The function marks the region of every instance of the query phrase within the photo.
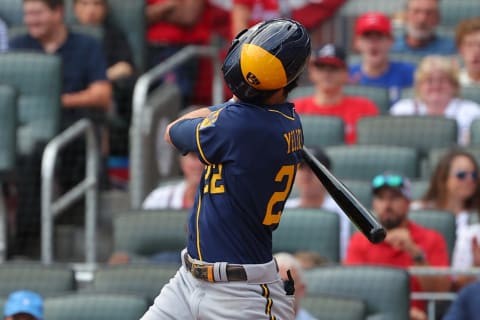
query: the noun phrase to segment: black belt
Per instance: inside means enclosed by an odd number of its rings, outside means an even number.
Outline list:
[[[202,280],[210,282],[216,282],[220,280],[214,278],[214,264],[210,263],[200,264],[195,263],[187,253],[185,253],[184,258],[185,266],[188,271],[196,278]],[[247,275],[245,270],[243,266],[239,265],[228,265],[227,263],[226,269],[227,281],[247,281]]]

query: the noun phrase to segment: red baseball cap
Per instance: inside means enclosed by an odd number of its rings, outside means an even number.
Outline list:
[[[392,35],[392,31],[390,19],[385,14],[378,12],[368,12],[358,17],[356,22],[355,29],[355,35],[361,35],[367,32],[378,32],[390,36]]]

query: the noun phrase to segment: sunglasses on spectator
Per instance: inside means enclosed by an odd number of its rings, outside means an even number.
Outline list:
[[[477,171],[458,171],[454,174],[456,178],[460,180],[464,180],[468,177],[470,176],[472,180],[477,180],[478,176],[478,175]]]
[[[393,187],[395,188],[402,187],[404,183],[404,180],[402,176],[396,175],[376,175],[372,181],[372,187],[375,189],[385,186]]]

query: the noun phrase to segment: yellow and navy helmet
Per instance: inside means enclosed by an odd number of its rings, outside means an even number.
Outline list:
[[[311,52],[311,44],[309,35],[304,26],[294,20],[281,18],[262,22],[238,34],[233,41],[223,64],[222,69],[226,83],[234,95],[244,101],[251,101],[259,98],[270,92],[283,88],[298,78],[305,66]]]

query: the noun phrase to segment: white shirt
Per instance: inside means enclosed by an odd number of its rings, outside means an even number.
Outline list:
[[[458,129],[458,143],[461,145],[466,145],[469,143],[470,125],[475,118],[480,117],[480,105],[472,101],[457,98],[453,98],[450,102],[445,110],[444,115],[447,118],[455,119],[457,121]],[[427,115],[427,109],[425,104],[415,99],[402,99],[393,105],[390,111],[390,115]]]
[[[464,227],[461,232],[457,233],[457,238],[456,243],[454,249],[452,261],[452,268],[465,269],[473,267],[472,242],[472,240],[475,236],[479,242],[480,240],[480,224],[475,224]]]
[[[466,69],[462,69],[459,74],[459,81],[461,86],[480,86],[480,81],[476,81],[471,78],[468,74],[468,73]]]
[[[155,189],[147,196],[142,205],[142,208],[147,210],[164,209],[183,209],[183,204],[184,196],[186,188],[186,183],[183,181],[177,183],[161,186]]]
[[[319,207],[321,209],[333,212],[338,214],[340,219],[340,233],[339,237],[340,245],[340,257],[342,261],[345,256],[346,251],[350,237],[351,224],[349,219],[347,216],[330,195],[326,195],[323,204]],[[285,204],[285,208],[298,208],[300,205],[300,198],[292,198],[287,200]]]

